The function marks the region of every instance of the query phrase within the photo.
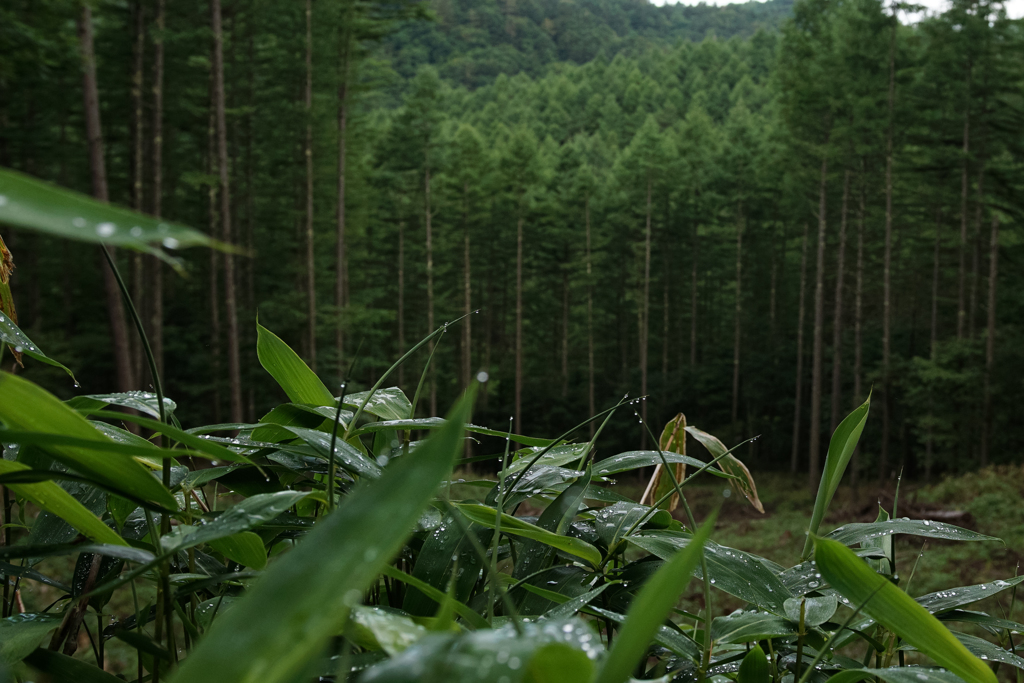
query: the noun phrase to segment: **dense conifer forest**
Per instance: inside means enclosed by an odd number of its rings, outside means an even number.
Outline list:
[[[1005,17],[998,3],[956,0],[945,13],[923,17],[873,0],[783,0],[716,7],[652,6],[636,0],[562,2],[238,0],[12,0],[0,6],[0,165],[192,227],[240,247],[236,252],[182,253],[184,275],[135,252],[118,254],[182,421],[253,422],[279,402],[255,357],[256,318],[286,339],[330,387],[349,374],[361,389],[437,325],[469,314],[438,339],[417,415],[440,415],[480,371],[489,372],[473,420],[501,428],[514,415],[517,433],[555,435],[627,394],[647,397],[642,414],[658,425],[680,412],[731,442],[761,434],[743,453],[750,467],[818,473],[832,427],[872,392],[876,416],[852,468],[853,477],[889,479],[902,468],[918,478],[1014,460],[1023,441],[1024,309],[1021,231],[1022,23]],[[93,248],[12,229],[3,234],[17,267],[10,281],[23,330],[73,370],[88,393],[145,388],[148,373],[108,270]],[[61,370],[28,362],[19,372],[67,399],[76,391]],[[638,435],[608,429],[619,450],[641,446]],[[420,372],[399,369],[398,384],[413,396]]]

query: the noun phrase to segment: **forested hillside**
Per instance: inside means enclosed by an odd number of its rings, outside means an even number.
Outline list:
[[[434,22],[409,22],[384,42],[381,50],[404,76],[410,76],[424,63],[435,64],[442,77],[470,88],[487,83],[499,74],[525,73],[536,77],[551,63],[565,61],[583,64],[599,56],[610,59],[620,52],[634,57],[654,47],[670,48],[684,41],[699,41],[710,35],[724,40],[735,36],[747,38],[759,29],[777,30],[791,13],[792,0],[755,1],[720,6],[672,4],[657,6],[641,0],[578,0],[570,2],[551,0],[499,0],[434,0],[429,6]]]
[[[915,476],[1016,459],[1024,434],[1018,410],[1024,399],[1024,250],[1021,243],[1022,24],[1002,17],[996,3],[957,0],[948,12],[909,26],[876,0],[805,0],[713,8],[657,7],[631,0],[503,4],[436,1],[429,22],[416,4],[313,0],[101,2],[90,12],[72,0],[19,0],[0,7],[0,164],[97,196],[97,158],[111,200],[203,230],[243,248],[244,254],[185,254],[183,278],[150,257],[120,256],[183,421],[199,410],[205,423],[254,421],[280,401],[255,358],[256,319],[294,345],[330,387],[349,371],[361,389],[431,329],[469,313],[441,337],[424,381],[419,415],[442,413],[480,369],[490,374],[473,421],[553,437],[624,395],[649,395],[641,412],[655,425],[678,413],[733,442],[760,434],[743,459],[752,467],[817,471],[832,426],[872,391],[874,415],[853,472],[887,479],[902,467]],[[87,394],[145,387],[144,363],[95,251],[12,229],[3,234],[18,266],[11,281],[23,327],[37,343],[74,370]],[[27,361],[23,373],[66,398],[76,391],[59,370]],[[607,428],[618,446],[641,445],[632,417]],[[398,379],[411,398],[429,354],[424,349]],[[89,114],[89,68],[94,50],[100,119]]]

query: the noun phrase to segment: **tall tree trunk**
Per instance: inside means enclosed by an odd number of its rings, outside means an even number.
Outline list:
[[[798,470],[800,446],[803,382],[804,338],[807,261],[807,253],[809,225],[805,222],[802,242],[799,292],[798,299],[797,348],[794,412],[791,461],[790,466],[791,473],[795,474]]]
[[[931,307],[929,357],[934,362],[936,353],[938,322],[938,303],[940,275],[941,214],[941,209],[937,209],[933,253],[932,285],[931,292]],[[931,424],[932,414],[931,415],[932,398],[929,394],[929,406],[928,425],[926,433],[925,452],[925,481],[930,483],[933,460],[933,432]]]
[[[215,422],[221,422],[221,338],[222,334],[219,286],[219,251],[210,249],[210,328],[212,399],[213,403],[213,415]],[[212,178],[218,173],[218,165],[216,151],[215,99],[213,81],[211,77],[210,92],[210,104],[207,141],[207,164],[208,176]],[[208,185],[208,197],[209,233],[212,238],[217,235],[219,223],[218,186],[214,181]]]
[[[405,352],[404,304],[405,290],[405,269],[404,242],[405,222],[401,219],[398,224],[398,250],[397,277],[398,281],[397,314],[397,335],[398,351],[397,356],[401,357]],[[404,364],[400,364],[398,370],[398,387],[404,387]]]
[[[514,401],[514,418],[517,429],[524,430],[521,419],[522,390],[523,386],[523,295],[523,229],[524,225],[522,192],[520,193],[519,204],[519,214],[517,220],[517,232],[515,310],[515,378]]]
[[[985,160],[984,147],[983,144],[978,154],[977,191],[977,198],[975,204],[975,218],[972,239],[972,274],[970,287],[967,337],[973,340],[975,330],[978,294],[980,283],[981,233],[985,203],[984,196]],[[980,134],[983,142],[985,129],[983,125]]]
[[[348,83],[350,75],[351,49],[351,38],[348,26],[339,27],[340,58],[339,70],[337,129],[338,137],[338,158],[336,248],[335,299],[337,314],[335,332],[335,342],[338,372],[340,377],[344,372],[344,313],[347,302],[346,201],[346,160],[348,104]],[[399,374],[404,374],[400,365]],[[400,224],[400,236],[403,231]]]
[[[844,300],[846,231],[848,214],[848,205],[851,175],[850,171],[846,170],[844,176],[839,239],[836,268],[836,278],[835,299],[833,323],[833,355],[830,434],[834,432],[840,421],[841,407],[842,353],[843,306]]]
[[[231,214],[231,201],[228,160],[224,76],[223,37],[220,0],[211,0],[211,22],[214,41],[213,60],[218,167],[220,186],[221,239],[226,243],[231,243],[232,237]],[[234,272],[234,255],[227,251],[223,256],[224,269],[225,311],[227,326],[227,350],[230,405],[230,418],[232,422],[242,422],[242,406],[239,349],[239,339],[236,292]]]
[[[585,218],[585,234],[587,289],[587,327],[588,349],[588,402],[589,416],[596,415],[595,395],[595,364],[593,322],[593,297],[592,264],[590,209],[590,198],[589,192],[585,198],[584,210]],[[589,423],[590,438],[593,439],[595,431],[595,425],[593,421]]]
[[[967,243],[969,176],[970,130],[970,115],[972,71],[972,65],[969,60],[967,69],[966,82],[967,94],[965,98],[961,169],[961,203],[960,212],[961,216],[958,285],[957,339],[963,339],[966,331],[966,265]]]
[[[561,351],[561,395],[564,400],[568,394],[568,385],[569,365],[568,361],[569,353],[569,319],[570,301],[569,274],[567,269],[563,268],[562,275],[562,318]],[[566,256],[566,263],[568,263],[568,253]]]
[[[698,291],[698,259],[699,237],[699,225],[695,222],[693,227],[691,257],[691,284],[690,346],[689,350],[690,354],[689,363],[691,371],[696,368],[697,348]]]
[[[316,373],[317,361],[316,332],[317,328],[316,287],[314,239],[314,179],[312,146],[313,136],[312,113],[312,84],[313,78],[312,63],[313,45],[312,22],[312,0],[306,0],[305,7],[306,30],[305,41],[305,63],[306,71],[304,99],[306,121],[305,140],[306,192],[305,212],[306,272],[309,364],[312,370]]]
[[[144,10],[141,0],[134,0],[131,6],[133,29],[131,82],[130,93],[131,106],[130,129],[132,139],[131,168],[130,172],[132,204],[133,209],[140,213],[144,211],[144,142],[143,75],[145,40]],[[134,251],[131,255],[131,271],[130,275],[132,298],[140,313],[144,315],[147,304],[143,279],[144,274],[142,253]],[[132,375],[141,383],[145,377],[142,340],[135,336],[131,336]]]
[[[152,145],[151,158],[152,174],[151,207],[153,216],[159,219],[162,215],[163,169],[164,38],[165,24],[165,0],[156,0],[155,32],[153,38],[154,57],[153,66],[153,112],[151,136]],[[150,341],[158,371],[163,375],[164,363],[163,322],[163,262],[153,257],[150,263],[151,272],[150,313]]]
[[[109,201],[99,103],[95,56],[93,41],[93,30],[91,6],[83,2],[77,22],[77,27],[82,61],[84,112],[93,194],[95,198],[103,202]],[[132,371],[128,333],[121,293],[115,276],[106,263],[101,262],[106,302],[114,356],[117,386],[118,391],[130,391],[138,387]],[[115,251],[110,249],[111,258],[116,257]]]
[[[471,262],[471,239],[469,225],[469,182],[463,184],[463,223],[464,271],[463,276],[464,312],[465,318],[463,322],[462,349],[462,385],[464,390],[468,389],[472,379],[472,315]],[[472,441],[467,439],[467,449]]]
[[[890,429],[891,381],[891,282],[893,200],[893,176],[895,77],[896,15],[894,6],[890,36],[889,56],[888,119],[886,145],[885,202],[886,200],[883,269],[883,326],[882,363],[883,367],[882,386],[882,429],[879,465],[879,481],[885,477],[888,466],[888,452]]]
[[[992,394],[991,387],[994,362],[994,345],[996,330],[996,315],[998,272],[999,231],[1000,223],[998,215],[993,211],[991,223],[989,276],[987,323],[985,371],[984,375],[982,432],[980,448],[980,463],[982,467],[987,466],[990,453],[993,417],[992,406]]]
[[[864,235],[866,208],[866,161],[862,156],[862,163],[858,215],[856,276],[855,291],[854,330],[854,372],[853,409],[860,405],[862,398],[862,338],[863,304],[864,246]],[[849,466],[851,474],[851,484],[856,486],[859,472],[857,462],[858,447],[853,453]]]
[[[809,485],[812,493],[817,489],[819,475],[821,411],[822,393],[823,330],[824,320],[824,260],[826,241],[827,213],[827,157],[823,157],[820,176],[818,233],[814,303],[814,316],[812,346],[812,375],[809,450]]]
[[[736,279],[734,323],[734,343],[732,389],[731,421],[732,429],[737,430],[740,376],[742,300],[743,293],[742,286],[742,243],[745,226],[742,202],[738,202],[737,207],[735,275]]]
[[[652,202],[653,173],[649,171],[647,179],[644,258],[643,295],[641,307],[640,354],[641,384],[641,396],[646,398],[648,390],[648,368],[650,295]],[[647,402],[645,398],[641,403],[641,418],[646,424],[647,418]],[[647,443],[647,430],[641,430],[641,449],[645,448]]]
[[[433,255],[432,217],[431,195],[430,193],[431,175],[429,153],[429,145],[425,154],[424,193],[425,209],[425,227],[427,306],[427,321],[428,333],[432,333],[435,328],[434,292]],[[437,398],[435,374],[435,363],[431,362],[428,372],[430,416],[437,416]],[[430,345],[431,351],[436,346],[437,340],[433,339]]]

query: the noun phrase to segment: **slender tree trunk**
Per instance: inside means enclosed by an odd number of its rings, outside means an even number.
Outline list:
[[[99,103],[95,56],[93,44],[93,29],[91,7],[88,3],[83,3],[78,18],[77,25],[82,61],[84,112],[92,182],[93,197],[104,202],[109,201]],[[114,355],[117,386],[117,391],[130,391],[136,388],[136,380],[132,371],[128,333],[121,293],[114,275],[106,263],[101,262],[107,309]],[[111,257],[115,257],[115,251],[110,248]]]
[[[858,217],[857,240],[857,253],[855,295],[854,326],[854,371],[853,408],[859,406],[862,401],[862,338],[863,304],[864,244],[864,235],[866,208],[866,161],[862,157],[862,165]],[[849,468],[851,472],[851,484],[856,486],[858,478],[857,455],[860,450],[858,446],[851,457]]]
[[[595,364],[593,322],[593,294],[590,207],[590,197],[588,192],[584,203],[585,224],[586,271],[587,277],[587,326],[588,348],[588,401],[589,415],[594,416],[596,412],[595,397]],[[590,438],[593,439],[595,431],[594,421],[589,423]]]
[[[153,68],[153,112],[151,136],[152,142],[151,160],[152,170],[152,196],[151,201],[152,215],[157,218],[162,217],[163,165],[164,36],[165,26],[165,0],[156,0],[155,32],[153,38],[154,55]],[[164,363],[163,322],[163,262],[154,257],[150,262],[151,273],[150,340],[158,371],[163,375]]]
[[[742,287],[742,243],[745,226],[742,202],[738,202],[737,207],[736,242],[736,255],[735,268],[736,278],[734,328],[734,343],[732,389],[731,422],[733,430],[737,430],[740,377],[742,301],[743,292]]]
[[[314,249],[314,178],[312,145],[313,139],[312,110],[312,85],[313,77],[312,64],[313,46],[312,23],[312,0],[306,0],[305,7],[306,30],[305,41],[305,63],[306,71],[304,99],[306,121],[305,140],[306,192],[305,212],[306,272],[309,364],[312,370],[316,373],[317,363],[316,331],[317,327],[315,250]]]
[[[426,270],[428,333],[432,332],[435,328],[433,254],[432,216],[431,193],[430,195],[431,173],[428,147],[425,156],[424,191],[425,203]],[[437,397],[434,365],[432,361],[428,371],[430,416],[437,416]],[[430,347],[432,350],[437,342],[436,339],[431,341]]]
[[[978,294],[980,282],[981,233],[985,203],[984,196],[985,163],[984,146],[979,151],[977,182],[977,198],[975,204],[975,219],[972,240],[972,274],[970,288],[967,338],[973,339],[975,330]],[[985,129],[983,125],[980,133],[983,141]]]
[[[812,350],[812,375],[809,450],[809,484],[812,494],[817,488],[819,476],[821,414],[822,392],[823,331],[824,317],[824,261],[826,241],[827,213],[827,158],[823,158],[821,168],[819,199],[819,210],[814,309],[814,316]]]
[[[568,361],[569,353],[569,319],[570,301],[569,274],[567,269],[563,268],[562,276],[562,323],[561,346],[561,395],[564,400],[568,394],[568,383],[569,365]],[[569,260],[567,253],[566,262]]]
[[[464,275],[463,286],[465,319],[463,323],[462,350],[462,385],[464,390],[468,389],[472,379],[472,315],[471,264],[471,239],[469,225],[469,185],[467,181],[463,186],[463,217]],[[471,441],[467,439],[467,450]]]
[[[840,403],[841,399],[842,365],[842,342],[845,265],[846,234],[851,171],[845,170],[841,211],[839,242],[836,267],[836,282],[833,324],[833,356],[830,434],[834,432],[841,419],[841,412]]]
[[[791,461],[790,465],[791,473],[795,474],[798,471],[801,430],[803,380],[804,340],[807,262],[807,254],[809,226],[805,222],[802,242],[799,292],[798,299],[797,348],[794,412]]]
[[[340,377],[344,372],[344,313],[347,302],[346,201],[346,156],[348,100],[348,83],[350,75],[350,62],[351,40],[348,27],[339,27],[340,51],[337,124],[338,140],[338,169],[336,243],[335,304],[337,311],[337,318],[335,330],[335,342],[338,372]],[[404,374],[400,365],[399,374]],[[400,237],[403,231],[400,223]]]
[[[211,368],[213,414],[215,422],[221,422],[221,338],[222,334],[219,286],[219,264],[218,251],[210,249],[210,281],[209,294],[210,298]],[[216,153],[216,131],[213,81],[211,77],[209,122],[208,123],[207,160],[208,175],[213,178],[218,172],[218,165]],[[219,221],[218,194],[218,185],[211,182],[208,187],[209,233],[211,237],[217,236]]]
[[[983,468],[988,465],[990,451],[993,419],[991,386],[994,363],[994,346],[996,330],[996,317],[998,270],[999,231],[1000,223],[998,215],[993,211],[991,224],[989,277],[987,323],[985,372],[984,377],[983,410],[982,434],[980,448],[980,463]]]
[[[232,242],[231,201],[228,159],[224,80],[223,37],[220,0],[211,0],[211,19],[214,41],[213,62],[215,93],[215,115],[217,134],[217,149],[220,189],[221,239],[228,244]],[[223,256],[224,267],[225,313],[227,325],[227,349],[230,404],[230,418],[232,422],[242,422],[242,410],[237,303],[234,270],[234,255],[227,251]]]
[[[963,339],[966,331],[966,265],[968,214],[969,176],[970,132],[970,114],[972,70],[972,65],[969,61],[966,76],[967,95],[965,99],[961,170],[961,212],[958,288],[957,339]]]
[[[888,120],[886,145],[885,200],[885,227],[883,269],[883,336],[882,363],[883,367],[882,386],[882,429],[879,465],[879,481],[885,478],[888,465],[888,451],[890,430],[891,384],[891,282],[893,199],[893,176],[895,77],[895,54],[896,18],[894,9],[890,38],[889,61],[888,106]]]
[[[931,360],[935,360],[937,340],[938,318],[938,303],[940,275],[941,214],[941,209],[937,209],[933,253],[930,332],[929,356]],[[931,424],[932,417],[931,408],[933,399],[929,394],[929,406],[928,425],[926,433],[925,454],[925,481],[930,483],[933,460],[933,432]]]
[[[641,396],[646,397],[648,392],[648,368],[649,334],[650,290],[652,219],[652,197],[653,175],[649,170],[647,180],[644,261],[643,294],[641,309],[640,350],[641,382]],[[641,400],[641,418],[646,424],[647,418],[647,400]],[[647,438],[646,430],[641,430],[641,449],[646,448]]]
[[[132,66],[130,96],[131,106],[130,131],[132,138],[131,167],[131,192],[133,209],[140,213],[144,211],[144,144],[143,75],[145,40],[144,10],[141,0],[134,0],[131,6],[133,27]],[[144,315],[147,304],[143,279],[144,274],[142,254],[134,251],[131,255],[131,271],[130,275],[132,298],[140,312]],[[132,366],[133,375],[141,384],[146,373],[143,369],[143,351],[141,339],[130,335]]]
[[[398,224],[398,261],[397,265],[398,277],[397,326],[397,335],[398,351],[397,356],[401,357],[405,352],[404,304],[405,290],[405,273],[404,240],[405,222],[400,220]],[[400,364],[398,370],[398,381],[399,387],[404,387],[404,364]]]
[[[696,222],[693,227],[691,258],[691,283],[690,348],[690,354],[689,363],[691,371],[695,369],[697,357],[697,340],[698,298],[699,291],[698,282],[698,259],[699,237],[699,226]]]
[[[517,222],[516,283],[515,326],[515,381],[514,404],[514,418],[517,429],[522,430],[521,412],[523,379],[523,289],[523,233],[524,221],[522,204],[524,200],[520,192],[519,209],[519,214]]]

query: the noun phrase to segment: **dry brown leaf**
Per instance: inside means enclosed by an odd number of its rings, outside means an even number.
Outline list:
[[[18,319],[9,282],[15,266],[12,254],[6,246],[1,236],[0,239],[0,313],[7,315],[16,326]],[[18,364],[23,366],[22,353],[10,348]]]
[[[686,454],[686,419],[684,414],[680,413],[667,423],[659,439],[659,448],[664,453]],[[664,476],[664,469],[662,464],[658,464],[641,500],[641,504],[652,505],[672,489],[673,485],[670,477]],[[680,503],[678,493],[673,493],[666,506],[664,503],[661,507],[671,512],[677,508]],[[676,481],[681,482],[685,476],[686,467],[684,463],[675,463],[675,475]]]
[[[764,515],[764,508],[758,497],[755,483],[747,467],[737,458],[730,453],[716,463],[722,471],[737,478],[729,480],[732,487],[744,495],[754,508]],[[716,437],[695,427],[684,428],[707,449],[714,459],[729,451],[724,444]]]

